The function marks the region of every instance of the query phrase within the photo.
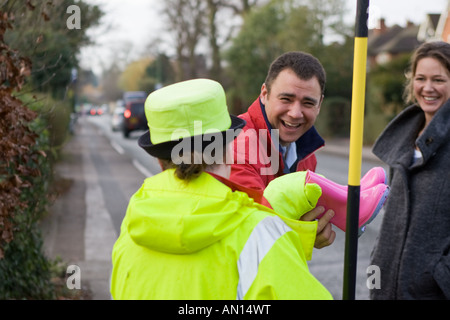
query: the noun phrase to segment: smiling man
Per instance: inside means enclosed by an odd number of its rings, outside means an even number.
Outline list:
[[[321,63],[312,55],[302,52],[289,52],[280,56],[272,63],[258,99],[249,107],[248,111],[239,116],[247,122],[241,134],[235,141],[235,158],[232,167],[231,179],[251,188],[262,190],[275,178],[287,173],[308,170],[315,171],[317,162],[314,152],[324,145],[324,141],[313,126],[319,114],[324,95],[326,75]],[[259,161],[254,161],[255,157]]]
[[[314,124],[319,114],[324,95],[326,76],[325,70],[318,59],[307,53],[301,52],[288,52],[277,58],[271,65],[259,96],[249,108],[247,112],[239,116],[247,122],[241,133],[234,141],[234,161],[231,167],[231,180],[249,188],[263,191],[272,180],[285,174],[308,170],[315,171],[317,164],[317,160],[314,152],[324,146],[324,141],[315,129]],[[333,210],[328,210],[318,221],[317,234],[314,247],[319,248],[331,245],[334,241],[336,235],[332,228],[330,221],[334,215]],[[325,212],[325,207],[318,206],[300,218],[306,221],[313,221]]]

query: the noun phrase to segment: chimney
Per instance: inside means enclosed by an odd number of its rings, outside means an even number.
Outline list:
[[[408,20],[407,21],[407,25],[406,26],[407,28],[412,27],[416,26],[415,25],[412,21]]]
[[[385,23],[385,19],[384,18],[380,18],[379,22],[378,27],[374,29],[374,34],[377,35],[383,34],[387,31],[387,27]]]

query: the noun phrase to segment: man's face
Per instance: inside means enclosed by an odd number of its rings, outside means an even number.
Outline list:
[[[273,129],[279,129],[280,145],[286,145],[297,140],[314,125],[316,119],[319,113],[323,98],[318,80],[314,77],[308,80],[302,80],[290,69],[285,69],[279,73],[278,77],[273,81],[270,94],[268,92],[265,83],[262,87],[260,97],[262,102],[265,106],[267,117]]]

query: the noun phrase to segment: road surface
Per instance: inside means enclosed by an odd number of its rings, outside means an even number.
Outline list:
[[[69,263],[79,265],[82,271],[83,281],[88,281],[91,289],[94,293],[94,299],[109,299],[109,276],[111,264],[110,254],[115,240],[120,232],[120,227],[130,197],[141,185],[145,178],[161,171],[155,158],[151,157],[137,145],[137,139],[142,132],[132,132],[129,138],[124,138],[121,133],[112,131],[108,114],[102,116],[88,116],[80,118],[76,126],[75,136],[66,148],[69,157],[59,165],[59,174],[74,181],[70,196],[76,193],[76,199],[63,199],[55,204],[56,217],[47,222],[46,233],[46,247],[52,255],[59,255]],[[311,272],[320,280],[336,299],[342,299],[342,294],[345,241],[345,234],[335,227],[337,235],[334,245],[318,250],[314,250],[313,257],[309,264]],[[369,225],[365,233],[359,238],[358,251],[358,268],[356,292],[356,299],[366,300],[369,296],[369,290],[366,285],[370,254],[379,229],[382,213]],[[317,153],[319,163],[317,172],[340,184],[347,185],[348,157],[331,154],[322,150]],[[381,163],[363,161],[362,174]],[[58,239],[66,239],[70,233],[72,242],[68,245]],[[67,206],[68,202],[74,203],[73,208]],[[72,219],[67,224],[66,219]]]

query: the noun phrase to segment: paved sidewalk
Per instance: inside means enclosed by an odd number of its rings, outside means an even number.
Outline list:
[[[79,267],[82,290],[90,291],[93,300],[99,300],[110,299],[109,288],[109,280],[111,268],[111,251],[117,235],[111,221],[110,216],[105,207],[103,196],[99,185],[97,173],[94,169],[87,145],[90,138],[83,126],[64,147],[63,158],[55,167],[55,173],[61,179],[71,182],[70,188],[56,200],[50,211],[49,216],[41,222],[44,240],[44,247],[47,255],[52,258],[60,257],[67,266],[74,265]]]

